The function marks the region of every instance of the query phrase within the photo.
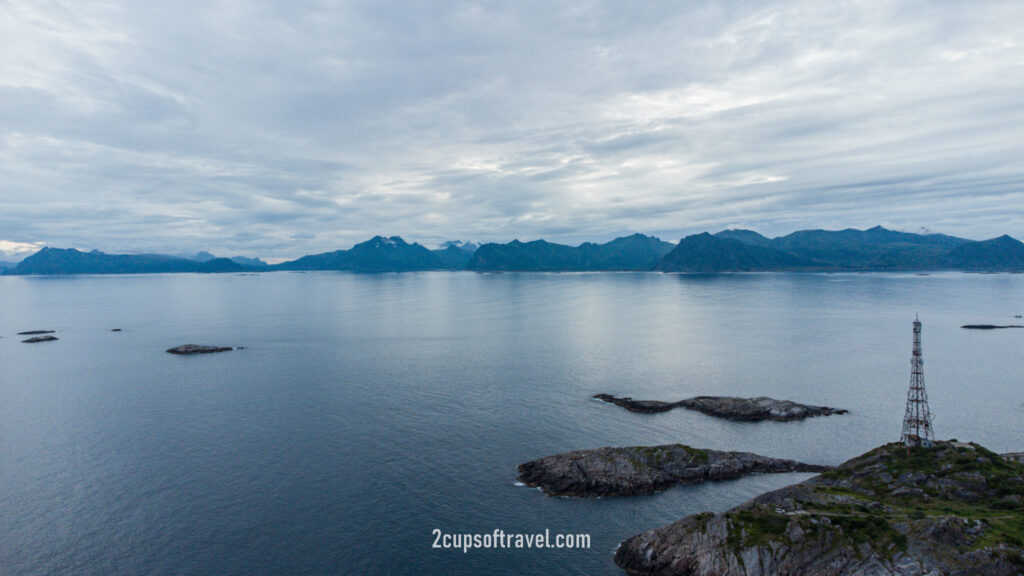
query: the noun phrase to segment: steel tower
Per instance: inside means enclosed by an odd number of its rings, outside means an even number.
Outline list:
[[[901,441],[908,446],[931,446],[934,441],[934,437],[931,414],[929,409],[923,374],[923,362],[921,340],[921,334],[922,324],[916,316],[913,325],[913,338],[912,371],[908,394]]]

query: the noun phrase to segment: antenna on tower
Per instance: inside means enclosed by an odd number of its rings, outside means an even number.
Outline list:
[[[932,427],[932,420],[926,393],[923,372],[923,362],[921,340],[922,325],[916,314],[913,326],[913,339],[912,370],[904,420],[901,440],[908,448],[914,446],[931,447],[934,441],[934,435]]]

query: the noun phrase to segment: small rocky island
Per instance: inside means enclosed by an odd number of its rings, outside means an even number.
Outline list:
[[[970,324],[961,326],[962,329],[985,330],[1003,329],[1016,328],[1024,328],[1024,325],[1003,325],[981,324]]]
[[[540,488],[549,495],[582,497],[619,496],[652,493],[680,484],[690,484],[729,479],[757,473],[802,472],[821,472],[829,468],[794,461],[770,458],[750,453],[703,450],[679,444],[648,447],[612,447],[574,451],[541,458],[518,466],[519,480],[527,485]]]
[[[37,343],[42,342],[57,341],[58,337],[52,335],[47,333],[43,332],[44,335],[38,336],[33,336],[21,341],[24,343]]]
[[[230,351],[235,348],[229,347],[211,346],[203,345],[187,344],[168,349],[166,352],[179,355],[189,355],[215,353]]]
[[[798,574],[809,576],[914,575],[968,575],[1007,576],[1024,574],[1024,464],[1004,458],[976,444],[939,442],[932,448],[914,448],[908,453],[904,444],[887,444],[800,484],[767,493],[722,514],[702,513],[627,539],[618,547],[613,560],[630,575],[687,576],[776,576]]]
[[[766,397],[746,398],[706,396],[699,396],[675,402],[666,402],[654,400],[635,400],[629,397],[618,397],[608,394],[596,394],[594,398],[623,407],[633,412],[652,413],[669,411],[677,407],[692,409],[716,417],[739,421],[758,421],[769,420],[782,421],[801,420],[808,417],[838,414],[846,414],[848,410],[801,404],[787,400],[778,400]]]

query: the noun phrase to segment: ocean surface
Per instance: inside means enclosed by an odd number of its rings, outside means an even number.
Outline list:
[[[964,331],[967,323],[1022,324],[1024,276],[1007,274],[747,274],[692,276],[651,273],[524,274],[424,273],[369,275],[342,273],[270,273],[258,275],[173,275],[0,278],[0,574],[445,574],[620,574],[611,559],[618,541],[693,513],[725,510],[758,494],[806,479],[808,474],[764,475],[620,499],[556,499],[515,483],[516,464],[552,453],[604,446],[673,443],[835,464],[899,437],[910,370],[913,319],[922,318],[926,382],[938,437],[975,441],[999,452],[1024,450],[1024,330]],[[696,395],[768,396],[850,409],[850,414],[787,423],[734,423],[682,409],[660,414],[636,414],[590,399],[598,392],[672,401]],[[590,550],[434,550],[434,528],[447,533],[590,533]],[[216,355],[178,357],[164,350],[188,343],[245,347]],[[57,329],[57,342],[22,344],[17,331]]]

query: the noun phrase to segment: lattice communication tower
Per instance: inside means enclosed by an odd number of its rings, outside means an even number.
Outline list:
[[[932,419],[928,403],[923,373],[923,362],[921,340],[922,323],[916,317],[913,326],[913,338],[912,371],[908,394],[901,441],[907,446],[931,446],[934,441],[934,434],[932,426]]]

